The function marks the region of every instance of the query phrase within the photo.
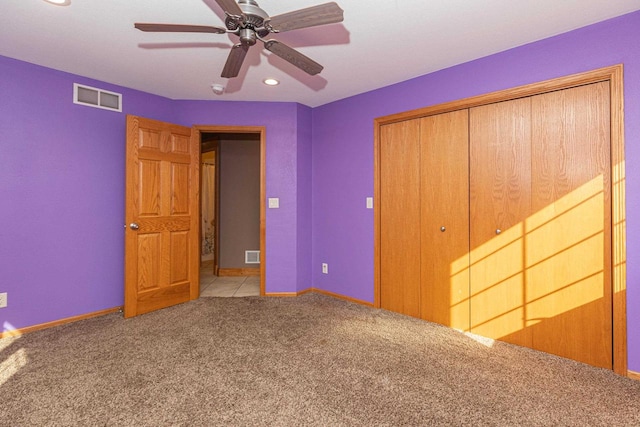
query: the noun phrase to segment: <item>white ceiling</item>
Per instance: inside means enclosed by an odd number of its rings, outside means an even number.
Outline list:
[[[222,79],[220,75],[230,49],[237,39],[234,35],[166,33],[143,33],[133,28],[134,22],[210,25],[224,27],[224,14],[215,0],[71,0],[69,6],[55,6],[40,0],[2,0],[0,7],[0,55],[6,56],[175,99],[297,102],[313,107],[425,74],[640,9],[640,0],[336,0],[344,11],[344,23],[297,30],[270,36],[291,46],[325,66],[321,74],[311,77],[262,48],[261,42],[251,48],[239,76],[234,79]],[[327,2],[329,0],[258,0],[258,5],[271,16]],[[224,94],[215,96],[210,87],[213,82],[227,86]],[[278,87],[267,87],[261,81],[271,76],[281,81]]]

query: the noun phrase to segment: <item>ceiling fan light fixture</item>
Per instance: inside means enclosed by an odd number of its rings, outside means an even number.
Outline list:
[[[264,85],[273,86],[279,85],[280,82],[276,79],[272,78],[267,78],[263,80]]]
[[[70,5],[71,1],[72,0],[44,0],[48,3],[60,6],[66,6]]]

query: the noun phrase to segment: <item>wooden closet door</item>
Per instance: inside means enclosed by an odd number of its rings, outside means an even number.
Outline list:
[[[420,121],[416,119],[382,126],[380,144],[380,300],[382,308],[416,317],[420,317],[420,255],[421,251],[420,234]]]
[[[471,332],[484,336],[530,347],[531,337],[526,327],[525,284],[525,244],[524,233],[525,221],[531,211],[530,179],[531,137],[530,123],[531,99],[526,98],[478,107],[470,110],[470,262],[470,283],[471,297],[470,324]]]
[[[603,82],[532,97],[532,214],[526,222],[526,293],[528,325],[531,329],[533,348],[608,369],[612,369],[611,230],[610,125],[609,83]]]
[[[469,330],[469,236],[468,139],[468,109],[423,118],[420,123],[421,173],[421,211],[422,269],[421,318],[465,331]]]

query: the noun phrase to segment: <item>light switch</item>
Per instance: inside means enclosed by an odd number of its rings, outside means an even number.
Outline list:
[[[367,197],[366,200],[366,208],[369,209],[373,209],[373,197]]]
[[[268,207],[271,209],[275,208],[279,208],[279,198],[268,198]]]

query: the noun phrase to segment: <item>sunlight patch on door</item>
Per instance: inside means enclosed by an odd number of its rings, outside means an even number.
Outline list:
[[[466,302],[470,300],[470,320],[469,328],[474,334],[486,335],[499,339],[585,306],[605,297],[604,254],[606,246],[604,228],[604,176],[600,175],[555,201],[451,263],[450,268],[450,312],[452,317],[468,307]],[[468,299],[460,298],[461,281],[468,277],[470,295]],[[623,228],[624,224],[614,224],[614,233],[619,230],[615,227]]]

